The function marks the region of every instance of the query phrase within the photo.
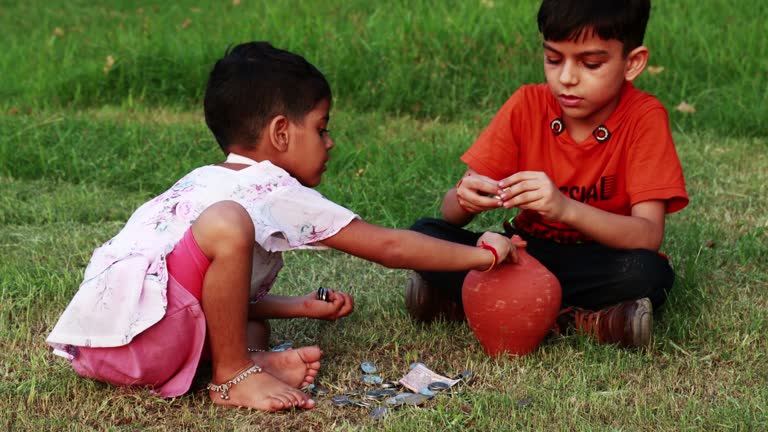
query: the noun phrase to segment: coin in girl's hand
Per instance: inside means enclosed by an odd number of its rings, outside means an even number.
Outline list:
[[[330,302],[330,292],[327,288],[323,287],[319,287],[317,291],[317,299],[323,301]]]

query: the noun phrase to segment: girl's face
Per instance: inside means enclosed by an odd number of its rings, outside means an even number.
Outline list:
[[[302,122],[296,123],[290,122],[290,134],[292,142],[290,150],[288,171],[305,186],[310,187],[317,186],[321,181],[322,174],[327,168],[326,164],[329,159],[329,150],[335,145],[330,137],[328,129],[330,105],[330,100],[323,100],[316,105],[314,109],[305,116]]]

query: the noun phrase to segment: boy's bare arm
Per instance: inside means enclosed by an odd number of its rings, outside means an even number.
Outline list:
[[[600,243],[606,246],[621,249],[645,249],[653,251],[659,251],[663,240],[665,221],[665,203],[660,200],[652,200],[639,203],[632,207],[631,216],[619,215],[599,209],[577,201],[571,200],[572,204],[563,218],[562,222],[576,229]]]
[[[605,246],[622,249],[643,249],[658,251],[663,240],[665,217],[665,203],[660,200],[650,200],[633,205],[630,216],[620,215],[605,211],[566,197],[549,178],[544,172],[526,172],[517,173],[499,182],[499,195],[505,208],[516,208],[537,211],[545,220],[567,224]]]

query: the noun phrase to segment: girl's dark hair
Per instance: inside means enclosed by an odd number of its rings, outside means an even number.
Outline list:
[[[272,118],[281,114],[296,122],[300,122],[322,100],[332,101],[331,91],[328,82],[320,71],[299,55],[276,48],[266,42],[250,42],[238,45],[226,52],[223,58],[216,62],[209,76],[204,101],[205,122],[224,152],[228,153],[229,146],[235,142],[255,146],[262,132]]]
[[[556,41],[577,41],[591,33],[604,40],[615,39],[621,41],[624,46],[624,55],[642,44],[650,11],[650,0],[543,0],[538,13],[538,27],[545,40]]]

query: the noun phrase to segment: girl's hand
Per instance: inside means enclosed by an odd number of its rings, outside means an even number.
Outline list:
[[[354,308],[354,301],[351,295],[342,292],[329,289],[328,291],[329,301],[317,299],[317,293],[314,291],[302,298],[305,311],[306,311],[306,317],[324,320],[333,321],[344,317],[350,314]]]
[[[569,200],[550,179],[544,172],[522,171],[500,181],[498,185],[499,189],[497,193],[504,207],[508,209],[515,207],[522,209],[537,211],[546,221],[561,222],[569,204]]]
[[[460,207],[467,213],[476,214],[488,210],[500,207],[501,203],[499,199],[493,196],[497,194],[498,182],[491,178],[470,172],[467,172],[456,187],[456,198]]]
[[[477,242],[477,246],[481,246],[482,243],[494,248],[498,256],[498,260],[497,265],[507,260],[517,263],[518,261],[518,256],[517,251],[510,238],[497,233],[490,232],[486,232],[480,236]]]

